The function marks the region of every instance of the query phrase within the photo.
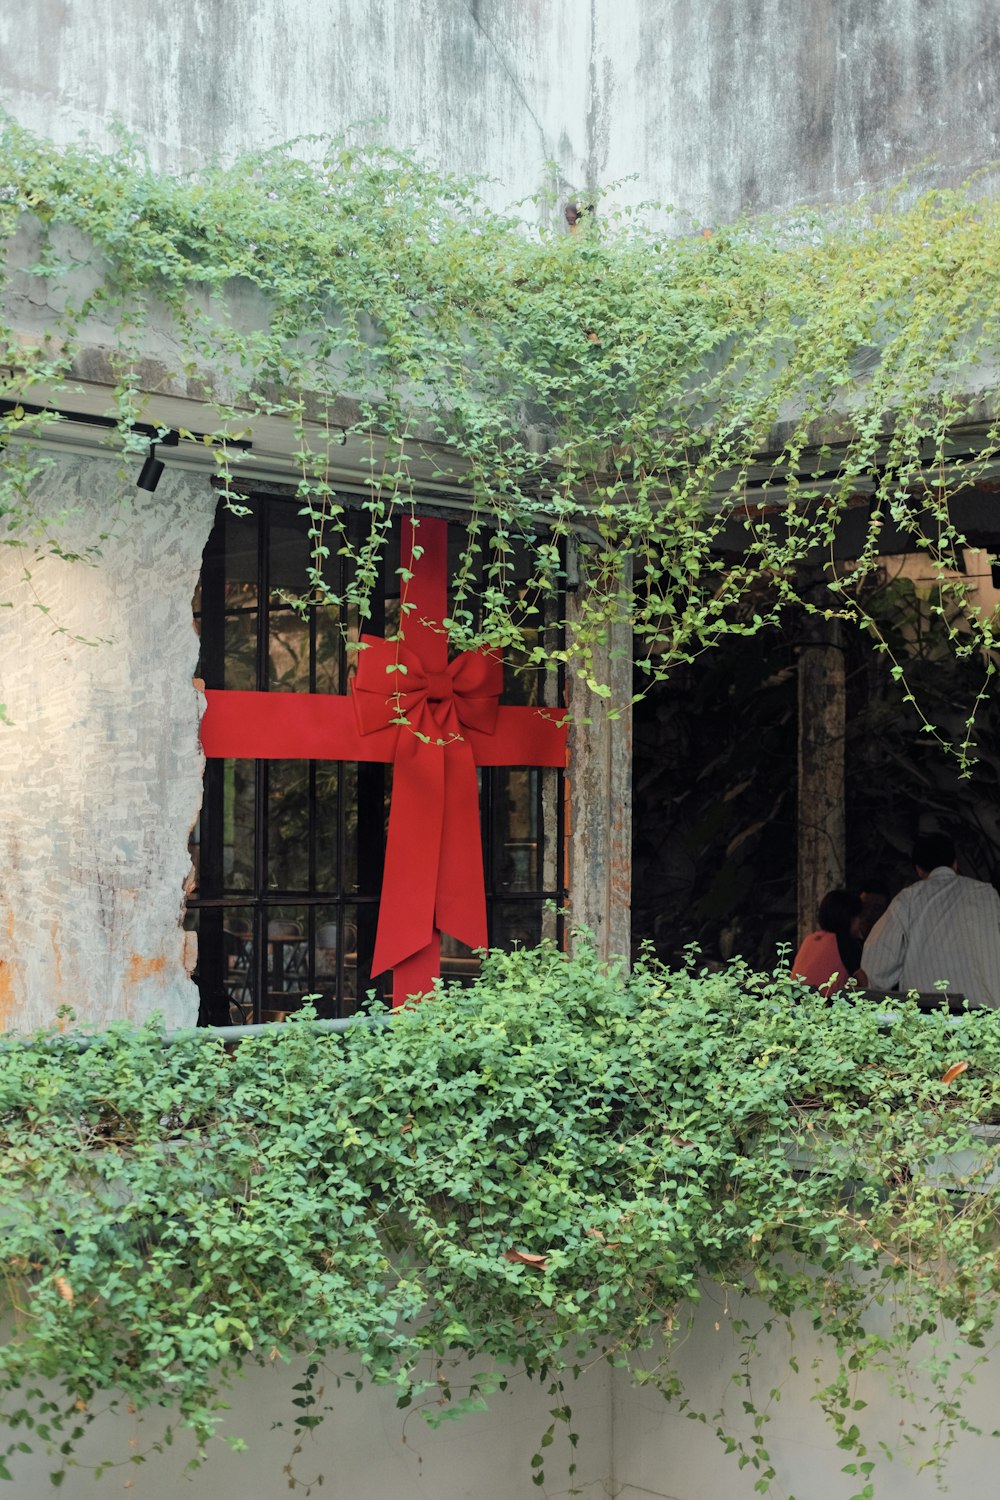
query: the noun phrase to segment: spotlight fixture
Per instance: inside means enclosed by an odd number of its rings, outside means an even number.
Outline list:
[[[156,458],[156,445],[152,444],[149,449],[136,482],[136,487],[151,492],[155,491],[164,470],[164,463]]]
[[[179,441],[179,434],[173,430],[164,434],[156,441],[151,442],[135,486],[151,493],[155,491],[166,466],[156,456],[157,441],[162,446],[176,446]]]

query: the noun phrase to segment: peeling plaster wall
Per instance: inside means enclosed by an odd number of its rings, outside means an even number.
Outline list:
[[[36,495],[42,514],[69,516],[55,533],[65,550],[86,546],[102,531],[113,528],[95,564],[29,560],[31,582],[23,580],[24,553],[0,548],[0,601],[14,605],[0,611],[0,695],[14,724],[0,730],[0,1028],[24,1030],[47,1023],[64,1003],[92,1024],[162,1011],[168,1026],[195,1023],[198,995],[187,975],[191,940],[180,927],[183,886],[188,873],[187,835],[200,807],[202,760],[197,742],[199,699],[192,685],[198,650],[190,605],[217,500],[207,482],[167,471],[154,495],[138,490],[115,459],[63,458],[39,480]]]

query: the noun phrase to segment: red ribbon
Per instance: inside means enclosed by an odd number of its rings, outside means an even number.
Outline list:
[[[394,1004],[431,989],[440,965],[440,934],[444,930],[472,947],[486,946],[487,929],[476,767],[488,765],[564,766],[566,731],[563,712],[499,705],[503,664],[491,653],[466,652],[449,662],[444,626],[447,580],[447,525],[441,521],[404,522],[401,554],[403,639],[394,642],[365,636],[351,696],[208,691],[201,739],[206,756],[327,759],[393,762],[394,782],[372,974],[394,968]]]

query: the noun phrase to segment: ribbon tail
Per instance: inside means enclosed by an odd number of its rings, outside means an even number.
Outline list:
[[[395,967],[427,947],[435,934],[435,898],[441,862],[445,793],[444,759],[438,746],[426,744],[405,727],[400,733],[395,763],[384,871],[372,971],[373,975]]]
[[[397,1009],[406,1004],[411,998],[433,992],[435,978],[440,974],[440,933],[435,931],[430,943],[416,953],[396,964],[393,971],[393,1009]]]
[[[444,750],[444,802],[435,909],[436,927],[474,948],[486,947],[488,939],[478,783],[474,755],[467,741],[449,743]]]

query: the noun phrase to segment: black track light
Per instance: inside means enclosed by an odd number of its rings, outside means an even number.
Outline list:
[[[164,470],[164,463],[156,458],[156,445],[152,444],[149,449],[136,482],[137,487],[150,492],[155,491]]]
[[[179,433],[175,431],[165,431],[156,440],[151,442],[135,486],[152,493],[156,489],[165,467],[164,463],[156,457],[157,446],[177,446],[179,441]]]

